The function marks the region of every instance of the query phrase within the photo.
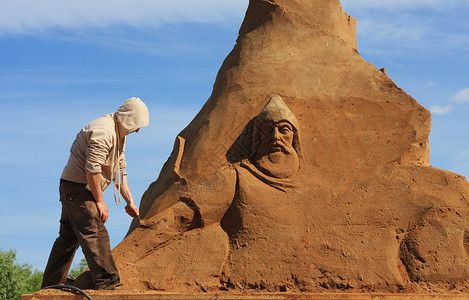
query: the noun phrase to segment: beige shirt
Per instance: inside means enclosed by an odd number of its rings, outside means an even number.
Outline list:
[[[134,131],[149,124],[149,116],[148,111],[144,103],[138,98],[130,98],[121,106],[115,114],[108,114],[91,122],[87,125],[77,134],[76,138],[71,147],[69,159],[62,173],[61,178],[69,181],[81,183],[87,183],[86,173],[102,173],[102,190],[104,191],[115,178],[116,172],[119,170],[125,172],[126,165],[124,153],[125,147],[125,136]],[[116,168],[116,162],[118,158],[118,168]]]
[[[82,129],[78,134],[70,149],[70,156],[68,162],[63,171],[61,178],[69,181],[87,184],[86,172],[95,173],[101,173],[103,178],[102,185],[103,191],[115,177],[114,173],[116,156],[120,155],[119,164],[120,170],[124,171],[126,166],[124,154],[125,141],[125,137],[120,140],[121,147],[117,151],[117,134],[115,128],[114,114],[108,114],[91,122]]]

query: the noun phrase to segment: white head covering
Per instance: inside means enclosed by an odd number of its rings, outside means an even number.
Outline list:
[[[119,108],[115,114],[117,122],[119,137],[121,138],[136,130],[148,125],[149,123],[149,113],[145,103],[138,98],[133,97],[125,101]]]

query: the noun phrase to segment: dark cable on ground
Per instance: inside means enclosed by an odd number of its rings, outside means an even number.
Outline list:
[[[68,292],[72,292],[78,294],[80,294],[87,298],[89,300],[93,300],[86,292],[74,286],[68,285],[51,285],[53,286],[48,286],[41,289],[41,290],[48,289],[56,289],[63,290]]]

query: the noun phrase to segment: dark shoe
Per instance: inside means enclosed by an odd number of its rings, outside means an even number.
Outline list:
[[[68,276],[66,279],[66,280],[65,284],[68,285],[72,285],[73,287],[75,280],[75,278],[71,276]]]
[[[123,284],[118,281],[117,282],[113,282],[104,284],[99,287],[95,288],[98,290],[113,290],[118,289],[118,288],[123,286]]]
[[[123,284],[120,283],[114,287],[113,290],[121,290],[125,289],[123,285]]]

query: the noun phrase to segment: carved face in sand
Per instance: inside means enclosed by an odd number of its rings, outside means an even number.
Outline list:
[[[269,102],[260,114],[256,117],[254,130],[253,141],[252,161],[258,169],[267,175],[278,178],[286,178],[295,174],[299,168],[299,155],[301,155],[301,149],[299,145],[298,130],[298,122],[291,111],[279,96],[273,96]]]

